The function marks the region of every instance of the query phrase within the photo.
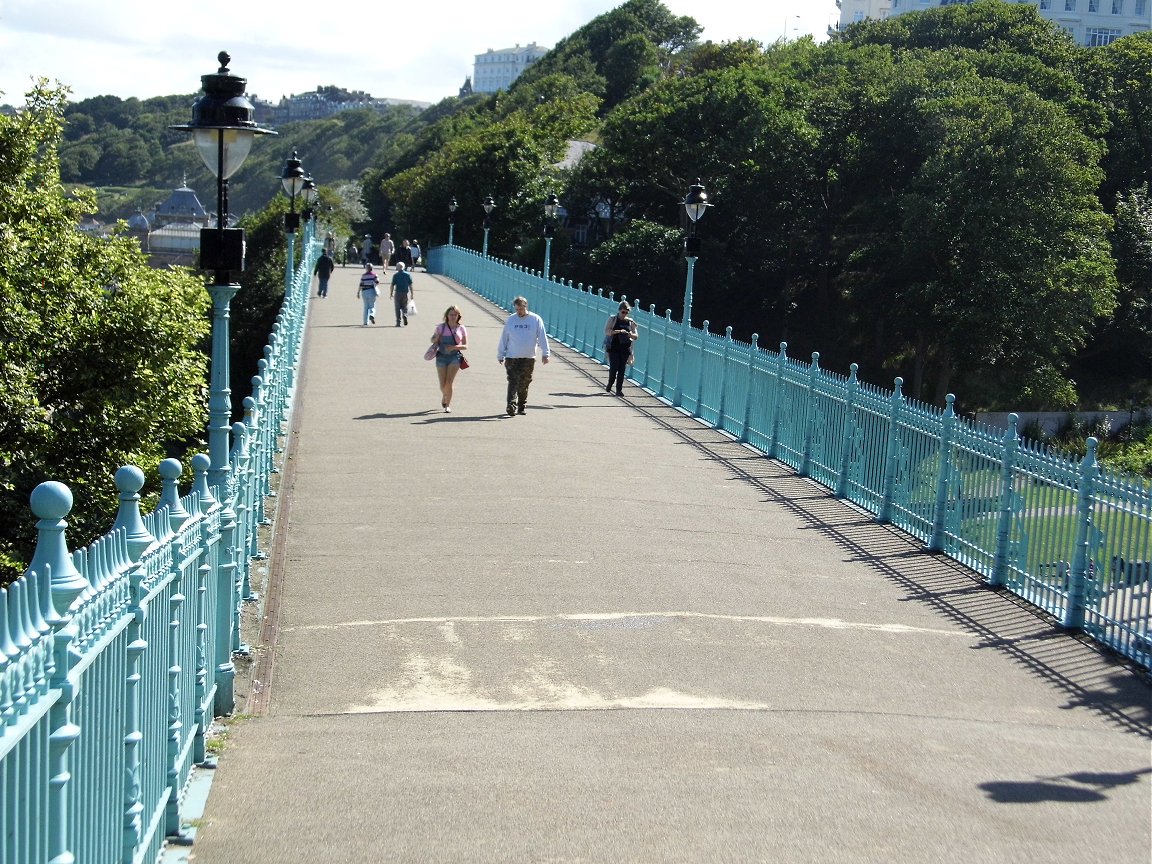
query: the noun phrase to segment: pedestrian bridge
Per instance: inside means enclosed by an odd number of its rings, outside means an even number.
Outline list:
[[[309,298],[310,241],[228,450],[227,471],[213,478],[208,456],[162,466],[164,495],[156,511],[140,513],[141,472],[120,468],[121,512],[110,534],[83,550],[68,545],[69,490],[48,482],[31,500],[41,539],[29,574],[0,595],[0,859],[9,862],[283,862],[310,856],[332,861],[1049,861],[1070,856],[1146,861],[1152,846],[1149,681],[1152,505],[1147,484],[1100,469],[1093,452],[1075,461],[934,407],[861,381],[796,358],[640,308],[636,358],[623,399],[605,394],[600,333],[619,300],[451,246],[434,250],[414,286],[421,312],[408,327],[360,326],[356,268],[337,268],[328,299]],[[537,369],[525,417],[507,417],[495,339],[514,295],[526,296],[555,341],[554,363]],[[420,358],[438,314],[451,302],[463,308],[473,366],[458,376],[452,414],[443,414],[433,372]]]

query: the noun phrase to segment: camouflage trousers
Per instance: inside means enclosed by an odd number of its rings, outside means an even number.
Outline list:
[[[522,407],[526,404],[529,386],[532,380],[535,361],[535,358],[506,358],[504,363],[508,382],[507,391],[507,404]]]

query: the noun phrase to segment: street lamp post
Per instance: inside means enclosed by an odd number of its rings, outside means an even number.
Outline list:
[[[319,191],[312,177],[308,175],[304,179],[300,193],[304,203],[304,208],[301,213],[305,228],[303,242],[311,242],[315,234],[315,221],[316,212],[315,205],[319,197]]]
[[[558,197],[553,193],[547,198],[544,206],[545,220],[544,228],[545,248],[545,256],[543,274],[545,280],[549,279],[551,246],[555,231],[554,221],[559,205]]]
[[[688,193],[684,200],[684,207],[688,217],[688,232],[684,243],[687,271],[683,306],[681,336],[678,348],[677,378],[673,402],[674,406],[680,406],[682,398],[683,370],[683,358],[687,336],[691,326],[694,270],[700,247],[700,241],[696,234],[696,224],[703,216],[708,206],[706,191],[697,178],[696,183],[691,185]]]
[[[454,231],[455,213],[458,207],[457,200],[453,196],[449,202],[448,206],[449,216],[449,222],[448,245],[452,246],[454,242]]]
[[[304,178],[301,190],[301,194],[304,204],[304,208],[302,211],[302,218],[306,223],[313,219],[315,215],[315,210],[314,206],[318,198],[319,193],[316,185],[310,174]]]
[[[491,212],[495,207],[495,203],[492,195],[487,195],[482,205],[485,213],[484,221],[483,248],[482,253],[483,257],[487,257],[488,251]]]
[[[287,159],[280,178],[285,192],[290,200],[290,212],[285,214],[284,223],[288,246],[287,259],[285,275],[285,294],[290,291],[294,268],[295,250],[295,237],[300,221],[300,217],[295,208],[296,198],[301,192],[306,174],[296,151],[294,150],[291,157]]]
[[[245,95],[246,79],[229,73],[228,64],[231,58],[225,51],[217,55],[221,66],[217,72],[201,76],[203,93],[192,106],[192,122],[171,128],[191,132],[202,159],[217,180],[217,226],[202,229],[200,236],[200,269],[214,272],[213,284],[208,288],[213,304],[209,413],[209,483],[220,492],[218,500],[223,500],[229,466],[229,440],[231,429],[229,326],[230,322],[230,300],[241,287],[231,278],[244,270],[244,230],[239,228],[228,228],[228,180],[240,167],[250,151],[255,134],[276,134],[259,127],[254,119],[254,108]]]
[[[232,279],[244,269],[244,230],[228,227],[228,180],[246,159],[256,134],[276,134],[258,126],[254,119],[254,108],[245,95],[246,79],[229,73],[230,56],[225,52],[218,53],[220,68],[216,73],[201,76],[203,93],[193,105],[191,123],[171,128],[190,131],[203,161],[217,179],[217,225],[200,230],[200,269],[213,271],[213,282],[208,287],[213,307],[210,368],[208,485],[221,509],[219,526],[221,554],[218,571],[214,649],[212,655],[216,684],[213,709],[216,714],[231,714],[235,707],[233,650],[238,624],[236,612],[240,597],[236,517],[228,491],[231,424],[230,361],[230,302],[241,286]],[[168,833],[180,835],[179,814],[175,807],[165,811]],[[207,633],[199,635],[201,649],[207,653]],[[175,784],[171,791],[173,801],[179,793]]]

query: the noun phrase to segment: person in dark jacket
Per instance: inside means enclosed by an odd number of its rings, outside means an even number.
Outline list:
[[[318,290],[317,297],[324,298],[327,296],[329,279],[335,267],[335,263],[326,248],[317,260],[314,270],[314,274],[318,277]]]
[[[636,322],[630,317],[631,306],[623,300],[619,305],[617,314],[610,317],[606,323],[604,331],[606,352],[609,360],[609,376],[606,390],[611,393],[614,385],[617,397],[623,395],[622,388],[626,367],[632,355],[632,344],[638,337]]]
[[[408,271],[411,272],[413,265],[412,251],[410,241],[404,239],[396,251],[396,264],[403,263]]]

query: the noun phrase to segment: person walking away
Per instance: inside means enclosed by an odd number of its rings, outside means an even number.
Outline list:
[[[385,233],[380,243],[380,252],[382,265],[386,273],[389,264],[394,264],[394,258],[396,249],[395,244],[392,240],[389,233]]]
[[[378,286],[379,280],[370,263],[366,263],[364,272],[360,279],[357,291],[357,297],[363,300],[363,326],[368,326],[369,323],[375,324],[375,307],[378,294]]]
[[[329,279],[335,267],[335,263],[328,250],[324,249],[318,259],[314,268],[314,273],[318,278],[318,291],[317,296],[323,298],[327,297],[328,289]]]
[[[417,240],[412,240],[411,243],[412,267],[414,273],[416,268],[421,265],[422,257],[422,253],[419,244]]]
[[[396,320],[396,327],[401,327],[401,320],[404,326],[408,325],[407,309],[409,301],[414,298],[413,280],[402,262],[397,262],[396,269],[390,284],[390,296],[394,301],[394,305]]]
[[[468,337],[466,328],[462,324],[462,315],[459,307],[452,305],[445,312],[442,322],[437,325],[431,338],[431,343],[437,346],[435,365],[442,397],[442,407],[446,413],[451,413],[451,405],[454,381],[461,367],[462,352],[466,350]]]
[[[373,250],[373,244],[370,235],[364,235],[363,242],[361,249],[361,264],[366,265],[371,263],[371,258]]]
[[[550,361],[550,349],[544,323],[539,315],[529,311],[527,298],[519,296],[513,300],[514,312],[506,321],[498,344],[497,361],[505,367],[508,382],[506,412],[509,417],[517,414],[524,415],[528,392],[534,371],[536,348],[540,349],[541,363],[546,364]]]
[[[616,396],[623,396],[622,387],[625,374],[625,368],[633,351],[633,343],[638,337],[636,321],[629,317],[631,308],[627,301],[622,301],[619,305],[617,314],[609,317],[604,330],[609,366],[609,375],[606,391],[611,392],[615,383]]]
[[[397,265],[403,262],[408,270],[412,270],[413,262],[411,246],[409,240],[403,240],[396,252],[396,259]]]

